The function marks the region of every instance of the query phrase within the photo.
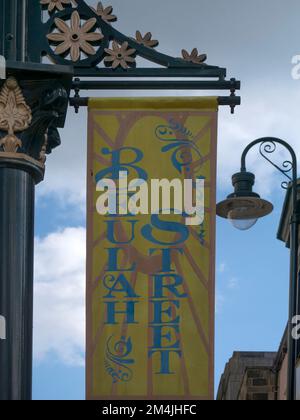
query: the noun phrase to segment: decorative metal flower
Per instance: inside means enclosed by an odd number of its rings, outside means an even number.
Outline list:
[[[79,60],[81,55],[81,50],[88,55],[95,55],[96,51],[90,42],[99,41],[105,37],[100,32],[90,32],[97,22],[96,18],[92,18],[88,20],[81,26],[80,14],[76,11],[74,11],[71,16],[71,25],[69,26],[64,20],[57,18],[55,19],[55,23],[60,32],[51,33],[46,36],[51,41],[59,43],[54,52],[58,55],[61,55],[70,50],[71,61],[75,62]]]
[[[110,49],[106,48],[105,51],[108,55],[104,58],[104,62],[106,63],[114,69],[120,66],[124,69],[128,69],[129,65],[131,64],[131,65],[135,63],[135,58],[131,56],[136,52],[136,50],[131,48],[128,48],[129,46],[128,42],[124,42],[121,46],[115,41],[113,41],[112,44],[112,49]]]
[[[205,60],[206,62],[207,56],[206,54],[200,54],[200,56],[197,48],[194,48],[190,55],[184,48],[182,51],[182,56],[185,61],[191,62],[195,64],[200,64],[204,63]]]
[[[64,4],[65,5],[73,3],[76,7],[77,6],[77,2],[74,0],[40,0],[40,4],[44,6],[47,6],[48,4],[48,11],[51,12],[56,8],[57,9],[61,11],[65,8]]]
[[[149,32],[147,32],[143,37],[140,31],[136,31],[136,39],[134,40],[138,41],[136,42],[146,47],[153,48],[155,48],[157,45],[158,47],[159,41],[157,40],[152,40],[152,34]]]
[[[94,10],[97,15],[101,17],[101,19],[109,23],[117,20],[117,16],[113,15],[112,16],[113,8],[112,6],[104,7],[102,3],[103,2],[99,2],[96,9],[94,7],[90,7]]]

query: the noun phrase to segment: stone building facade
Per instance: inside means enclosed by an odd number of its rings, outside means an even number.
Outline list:
[[[287,336],[286,331],[281,343],[278,352],[234,352],[232,357],[226,365],[225,370],[221,378],[217,395],[217,400],[286,400],[287,382],[287,347],[286,342]]]
[[[275,382],[276,382],[273,368],[277,354],[276,352],[272,353],[264,352],[234,352],[232,357],[226,365],[225,370],[221,378],[217,396],[217,400],[265,400],[267,399],[274,400],[276,389]]]

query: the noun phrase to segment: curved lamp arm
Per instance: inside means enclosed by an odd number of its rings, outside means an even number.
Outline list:
[[[265,137],[252,141],[244,150],[241,159],[241,172],[246,171],[246,157],[248,153],[255,145],[260,144],[260,148],[259,151],[262,157],[266,160],[279,171],[291,181],[297,183],[297,158],[295,153],[292,147],[285,141],[281,139],[272,137]],[[282,167],[280,167],[271,160],[267,155],[275,152],[277,144],[281,144],[291,155],[291,161],[286,160],[282,163]],[[286,188],[288,183],[283,183],[282,186]],[[292,176],[288,175],[292,171]]]

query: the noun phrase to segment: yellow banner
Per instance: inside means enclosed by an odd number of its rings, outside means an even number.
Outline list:
[[[130,99],[92,99],[89,103],[88,178],[87,289],[87,399],[213,399],[214,355],[214,281],[215,259],[215,200],[216,176],[217,98],[134,98]]]

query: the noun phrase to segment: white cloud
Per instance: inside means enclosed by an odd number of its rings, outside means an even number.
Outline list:
[[[85,335],[85,229],[80,228],[69,228],[49,235],[41,239],[37,237],[35,245],[35,294],[34,317],[34,358],[38,361],[44,360],[49,353],[53,354],[65,364],[76,365],[84,365]]]
[[[85,108],[80,108],[80,114],[75,114],[73,109],[69,110],[65,128],[60,130],[61,141],[61,145],[57,148],[53,150],[52,154],[47,157],[45,179],[37,188],[37,199],[41,200],[47,195],[53,196],[60,201],[62,205],[71,204],[76,206],[75,210],[83,213],[85,210],[86,188],[86,172],[87,140],[87,113]]]

